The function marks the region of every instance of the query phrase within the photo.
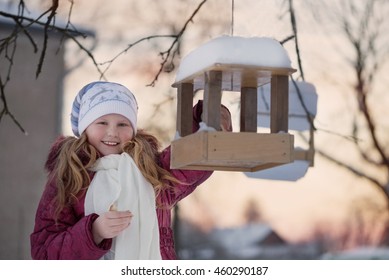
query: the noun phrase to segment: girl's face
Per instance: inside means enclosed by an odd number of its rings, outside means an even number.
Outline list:
[[[119,154],[123,152],[122,148],[124,143],[125,143],[132,139],[134,133],[133,128],[129,120],[125,117],[121,115],[117,114],[107,114],[97,119],[86,128],[85,132],[89,143],[95,147],[99,152],[103,156],[114,154]]]

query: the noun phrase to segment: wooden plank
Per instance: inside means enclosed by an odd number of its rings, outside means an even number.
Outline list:
[[[271,88],[270,121],[270,129],[271,133],[275,133],[283,131],[284,132],[288,132],[288,112],[289,108],[288,107],[289,100],[288,93],[288,76],[274,75],[271,79]]]
[[[178,168],[190,164],[203,161],[203,160],[207,159],[207,135],[203,133],[195,133],[188,136],[172,141],[171,146],[171,168]]]
[[[264,169],[283,164],[288,163],[293,161],[293,135],[285,133],[283,134],[260,134],[248,132],[233,133],[229,132],[215,132],[203,131],[172,141],[172,153],[171,168],[176,169],[211,170],[240,171],[254,171]]]
[[[228,165],[216,165],[218,164],[213,165],[209,163],[204,163],[206,164],[193,164],[181,167],[180,169],[187,170],[197,170],[218,171],[227,171],[248,172],[253,172],[261,170],[267,169],[285,164],[286,163],[256,163],[255,165],[251,166],[245,166],[239,165],[241,164],[226,166]]]
[[[249,87],[242,87],[241,90],[241,100],[240,123],[240,132],[257,132],[257,88]]]
[[[205,73],[205,86],[204,93],[203,112],[202,119],[209,127],[213,127],[217,130],[220,130],[220,115],[221,101],[222,79],[222,72],[218,71],[210,71]]]
[[[294,154],[295,160],[301,160],[308,161],[309,159],[309,155],[308,150],[302,150],[298,149],[300,150],[294,150]]]
[[[176,128],[180,136],[183,137],[188,135],[192,133],[193,119],[192,113],[193,101],[193,84],[189,83],[182,83],[177,88],[177,117]]]
[[[208,159],[215,160],[238,161],[242,161],[277,162],[289,162],[292,157],[289,144],[291,135],[287,134],[268,134],[246,133],[208,132]]]
[[[314,164],[314,151],[313,149],[309,149],[307,150],[294,150],[294,159],[297,160],[301,160],[308,161],[310,166],[312,167]]]

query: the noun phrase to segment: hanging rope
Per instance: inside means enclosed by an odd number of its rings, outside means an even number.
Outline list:
[[[235,35],[234,34],[234,0],[232,0],[231,15],[231,36]]]

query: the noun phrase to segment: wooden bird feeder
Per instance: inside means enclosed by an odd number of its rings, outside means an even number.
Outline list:
[[[294,138],[288,131],[288,76],[296,70],[290,68],[290,60],[282,46],[275,40],[268,38],[247,38],[223,36],[213,40],[196,50],[183,59],[173,87],[177,88],[177,137],[171,144],[172,153],[171,162],[171,168],[178,169],[240,171],[256,171],[292,162],[294,158]],[[220,112],[222,91],[241,91],[240,132],[226,132],[220,131]],[[271,86],[271,100],[270,133],[257,133],[257,89],[268,82]],[[206,125],[215,131],[205,130],[192,133],[192,112],[194,92],[200,89],[204,90],[203,112],[202,120]]]

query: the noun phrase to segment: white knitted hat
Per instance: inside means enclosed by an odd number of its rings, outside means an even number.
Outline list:
[[[73,133],[79,137],[86,128],[95,120],[104,115],[113,113],[123,115],[131,122],[135,136],[137,129],[137,114],[138,106],[135,97],[132,92],[122,85],[117,83],[107,82],[99,82],[101,81],[88,84],[81,89],[74,100],[71,115],[71,121]]]

